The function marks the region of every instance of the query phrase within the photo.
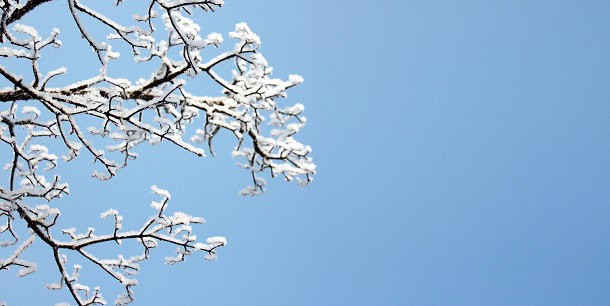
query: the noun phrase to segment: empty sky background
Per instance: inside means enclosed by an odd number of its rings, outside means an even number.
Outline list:
[[[220,135],[216,158],[200,159],[169,145],[139,147],[140,157],[111,181],[100,183],[89,177],[94,168],[88,155],[64,167],[73,194],[60,202],[64,227],[95,225],[100,233],[112,228],[99,220],[99,213],[111,207],[124,212],[126,229],[137,228],[152,213],[149,187],[154,184],[173,192],[171,208],[207,218],[207,223],[197,231],[199,238],[223,234],[229,241],[216,262],[206,262],[198,255],[177,266],[163,266],[162,261],[173,249],[155,249],[152,260],[143,265],[134,305],[559,305],[610,304],[610,1],[333,1],[227,0],[224,8],[213,15],[199,15],[204,32],[228,33],[236,22],[245,21],[263,38],[262,50],[280,78],[295,72],[305,77],[305,83],[291,91],[287,103],[303,102],[309,122],[298,139],[314,148],[313,155],[319,171],[311,185],[304,189],[278,180],[270,182],[266,195],[245,199],[236,194],[248,183],[249,173],[235,167],[229,153],[234,144],[229,134]],[[59,280],[48,251],[39,243],[23,258],[39,260],[40,272],[18,280],[14,270],[0,273],[0,299],[12,305],[46,305],[70,300],[66,292],[48,292],[42,285]],[[65,31],[64,48],[85,44],[69,34],[65,3],[45,5],[33,18],[47,18]],[[107,301],[112,302],[117,288],[105,275],[91,272],[81,282],[101,285]],[[91,52],[84,48],[61,58],[48,59],[54,69],[66,61],[85,69]]]

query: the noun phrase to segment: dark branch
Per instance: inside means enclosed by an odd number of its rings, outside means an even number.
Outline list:
[[[29,0],[24,6],[20,8],[15,10],[11,16],[7,19],[6,23],[7,25],[19,20],[24,16],[33,10],[40,5],[49,2],[54,1],[52,0]]]

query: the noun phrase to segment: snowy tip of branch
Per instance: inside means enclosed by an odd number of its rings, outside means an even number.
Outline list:
[[[300,84],[304,82],[304,78],[301,76],[296,74],[292,74],[290,75],[289,76],[289,82],[295,84]]]
[[[15,31],[23,33],[31,36],[35,38],[36,37],[38,36],[38,32],[32,27],[26,25],[20,24],[15,24],[15,26],[13,28]]]
[[[117,215],[120,213],[115,209],[109,209],[104,212],[100,214],[101,219],[102,218],[105,218],[112,215]]]
[[[37,108],[32,106],[26,106],[22,107],[22,113],[25,114],[30,113],[35,115],[35,118],[37,118],[41,115],[41,111]]]
[[[217,47],[221,44],[223,43],[223,38],[221,34],[214,32],[209,34],[208,35],[206,39],[206,43],[211,45],[215,45]]]
[[[227,245],[227,240],[225,237],[219,236],[214,236],[206,239],[207,244],[211,244],[225,246]]]
[[[60,282],[56,283],[51,283],[46,285],[45,287],[50,290],[58,290],[62,289],[62,283]],[[62,305],[60,304],[54,304],[57,305]]]
[[[217,259],[217,255],[214,251],[213,253],[206,254],[204,257],[204,259],[209,261],[213,261]]]
[[[18,275],[20,277],[24,277],[36,271],[37,269],[37,265],[36,263],[26,262],[21,263],[27,266],[19,270]]]
[[[169,191],[167,190],[158,188],[156,185],[152,185],[151,188],[152,192],[160,196],[170,199],[171,197],[171,195]]]

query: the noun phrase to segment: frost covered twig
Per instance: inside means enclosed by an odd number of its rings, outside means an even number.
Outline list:
[[[79,281],[80,265],[67,266],[67,252],[76,252],[82,260],[100,268],[125,287],[125,293],[114,302],[122,305],[133,300],[132,287],[138,283],[133,277],[139,269],[138,263],[148,258],[149,251],[160,243],[177,246],[176,256],[165,258],[168,264],[180,262],[193,252],[204,251],[206,259],[215,259],[217,248],[227,243],[222,237],[210,237],[206,243],[197,242],[190,226],[204,221],[183,213],[166,214],[169,193],[153,186],[153,191],[163,199],[152,204],[157,213],[137,231],[122,231],[122,217],[113,209],[101,214],[115,223],[111,234],[97,236],[92,229],[78,235],[73,227],[62,231],[70,240],[58,240],[53,234],[61,211],[47,203],[68,194],[68,184],[62,181],[57,169],[62,160],[68,162],[85,152],[101,168],[92,175],[100,179],[109,179],[136,157],[135,147],[143,143],[156,144],[166,140],[197,156],[214,155],[213,140],[224,129],[237,139],[232,155],[243,160],[239,165],[250,172],[253,185],[242,190],[242,195],[255,195],[264,192],[265,181],[260,174],[265,172],[305,186],[316,172],[310,155],[311,148],[298,142],[294,137],[306,123],[303,105],[281,106],[289,88],[304,82],[300,76],[292,75],[285,80],[272,77],[272,69],[260,51],[260,38],[244,23],[239,23],[229,35],[235,42],[234,47],[218,52],[224,42],[223,35],[216,33],[202,35],[200,26],[193,19],[197,11],[210,12],[224,5],[223,0],[160,0],[142,1],[143,14],[133,16],[133,25],[122,24],[77,0],[56,3],[69,12],[72,24],[97,57],[98,74],[76,82],[68,81],[70,74],[64,66],[45,72],[38,62],[49,47],[61,48],[60,29],[54,29],[46,35],[26,24],[28,13],[45,8],[47,0],[1,0],[0,5],[0,77],[10,86],[0,90],[0,151],[0,157],[6,177],[0,185],[0,247],[10,252],[0,262],[0,271],[18,267],[20,277],[36,271],[36,263],[23,259],[28,247],[37,240],[51,247],[60,277],[60,282],[49,285],[50,289],[67,288],[78,305],[106,304],[98,286],[92,289]],[[136,82],[111,74],[109,69],[121,56],[113,47],[113,42],[127,46],[136,62],[152,64],[156,69]],[[143,247],[142,254],[129,258],[100,259],[87,249],[95,245],[125,241],[139,241]],[[208,78],[220,88],[216,97],[193,92],[188,79]],[[108,32],[107,37],[98,37],[88,30],[92,23]],[[48,144],[55,141],[65,149],[63,157],[53,153]],[[28,237],[20,237],[19,223],[28,225]],[[18,69],[3,60],[26,64]],[[233,66],[230,77],[223,74],[227,65]],[[192,134],[186,127],[200,125]]]
[[[134,300],[132,288],[139,282],[133,277],[139,270],[139,262],[148,259],[150,250],[156,247],[160,243],[167,243],[177,247],[177,256],[166,258],[166,263],[171,264],[184,260],[185,256],[201,251],[206,253],[205,258],[211,260],[216,259],[216,248],[226,245],[226,239],[221,237],[212,237],[207,239],[207,243],[197,242],[196,236],[192,234],[192,225],[204,223],[203,218],[191,216],[181,212],[176,212],[171,215],[166,214],[167,207],[170,197],[169,192],[153,186],[153,192],[162,197],[161,201],[152,203],[152,207],[156,210],[156,214],[150,218],[139,230],[131,231],[122,231],[122,216],[114,209],[110,209],[100,215],[104,218],[113,219],[114,227],[112,234],[96,235],[91,227],[86,233],[78,234],[74,228],[65,229],[61,232],[69,237],[70,241],[61,241],[53,237],[51,233],[43,224],[44,220],[36,220],[27,212],[25,218],[30,226],[43,234],[43,239],[54,251],[57,266],[62,273],[59,282],[48,285],[49,289],[61,289],[65,285],[79,305],[102,304],[104,300],[98,288],[93,291],[78,281],[78,272],[82,269],[82,265],[75,265],[73,274],[68,274],[67,257],[61,251],[75,251],[89,262],[100,268],[125,288],[125,293],[117,298],[116,304],[126,304]],[[139,242],[143,248],[142,254],[126,258],[121,255],[114,259],[101,259],[89,252],[86,248],[105,243],[121,243],[127,240],[133,240]]]

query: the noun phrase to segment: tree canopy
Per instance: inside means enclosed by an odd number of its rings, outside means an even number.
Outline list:
[[[0,235],[2,249],[9,253],[0,260],[0,271],[17,267],[19,277],[36,271],[36,263],[27,259],[27,249],[37,239],[51,248],[60,278],[49,289],[67,289],[77,305],[102,305],[107,303],[98,286],[91,287],[79,279],[80,264],[68,265],[68,253],[73,254],[76,262],[83,261],[98,267],[126,289],[114,302],[120,305],[133,301],[139,262],[147,259],[151,250],[161,243],[177,245],[177,254],[166,258],[168,265],[182,261],[194,252],[203,252],[208,260],[215,260],[218,248],[226,244],[225,237],[208,237],[204,243],[197,240],[192,227],[205,221],[182,212],[166,213],[171,193],[155,186],[151,189],[160,199],[152,203],[153,215],[137,230],[123,230],[121,216],[116,209],[108,209],[100,215],[114,223],[114,232],[97,235],[92,227],[81,233],[72,228],[55,229],[61,211],[52,205],[53,201],[70,193],[68,184],[61,179],[61,164],[82,155],[90,155],[97,167],[92,176],[102,180],[110,179],[137,157],[136,146],[143,143],[156,144],[166,141],[199,156],[214,155],[213,140],[223,129],[233,135],[236,143],[232,155],[243,160],[239,165],[250,173],[253,183],[240,192],[244,195],[261,195],[265,187],[264,172],[304,186],[311,181],[316,168],[310,156],[311,148],[293,138],[306,123],[303,104],[281,105],[289,89],[303,82],[303,78],[295,74],[283,79],[272,77],[272,68],[260,52],[261,40],[246,23],[239,23],[229,35],[235,46],[224,51],[225,37],[218,33],[202,33],[201,27],[196,21],[201,14],[210,13],[224,5],[223,0],[163,0],[141,1],[128,24],[87,5],[83,1],[71,0],[59,5],[71,15],[71,23],[98,60],[82,64],[99,67],[98,74],[71,82],[69,69],[61,66],[47,72],[41,68],[42,55],[50,48],[71,48],[70,44],[62,44],[60,28],[46,33],[28,24],[28,14],[38,10],[45,10],[51,0],[2,0],[0,4],[2,15],[0,23],[0,74],[5,88],[0,89],[0,160],[4,170],[0,184]],[[98,258],[87,249],[93,245],[120,243],[126,239],[141,242],[142,253],[132,257]],[[116,50],[126,47],[137,64],[142,66],[142,77],[135,81],[108,69],[123,55]],[[218,94],[195,92],[187,85],[209,79],[218,85]],[[118,13],[126,4],[118,0],[114,8]],[[27,228],[27,237],[20,237],[19,231]],[[101,31],[108,33],[104,38],[97,35]]]

